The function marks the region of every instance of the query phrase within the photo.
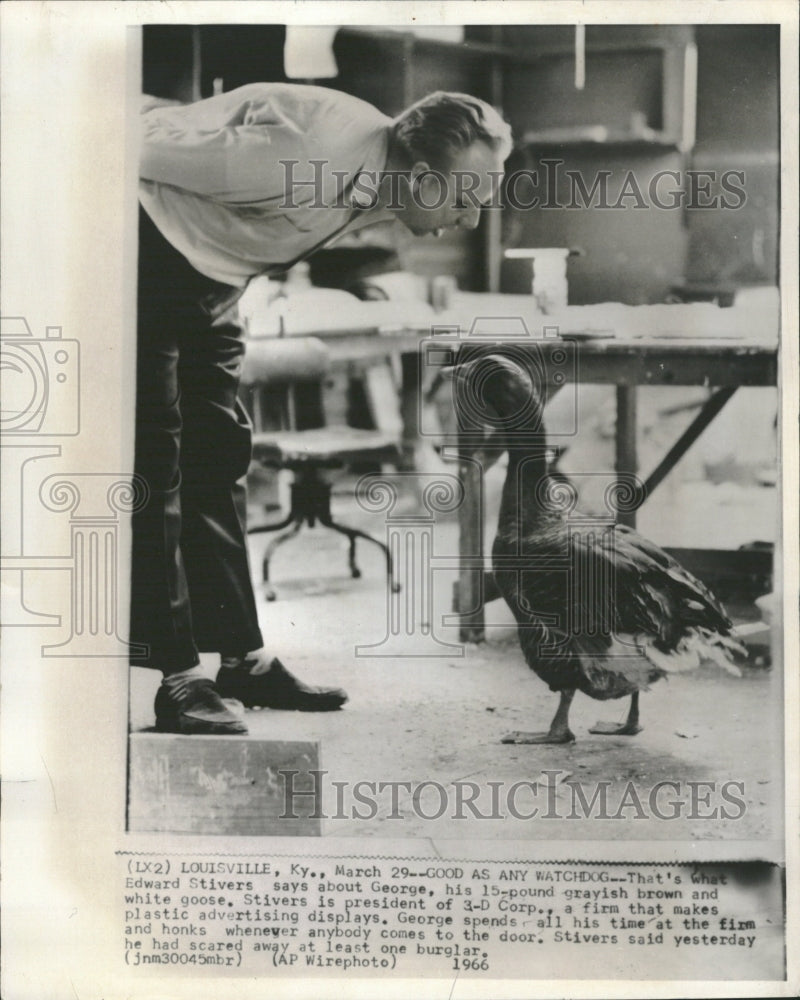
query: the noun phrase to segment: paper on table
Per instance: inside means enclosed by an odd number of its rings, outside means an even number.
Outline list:
[[[240,307],[239,313],[250,335],[254,337],[285,336],[332,333],[388,327],[428,327],[435,320],[435,313],[427,302],[414,299],[398,299],[374,301],[363,301],[348,293],[337,289],[312,288],[289,296],[274,292],[270,299],[262,290],[257,297],[252,295]]]
[[[614,302],[569,307],[547,315],[538,311],[532,297],[516,295],[488,295],[459,293],[452,308],[437,317],[440,322],[460,325],[465,330],[471,329],[477,318],[518,317],[523,320],[532,336],[541,336],[546,327],[551,332],[555,327],[561,335],[589,339],[615,337],[622,339],[762,339],[770,343],[777,338],[779,314],[777,298],[769,294],[770,289],[763,289],[764,294],[756,296],[743,296],[743,304],[728,309],[709,303],[630,305]]]

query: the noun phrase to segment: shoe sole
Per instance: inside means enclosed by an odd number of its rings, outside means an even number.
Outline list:
[[[328,705],[311,705],[307,706],[299,705],[256,705],[256,703],[249,707],[253,708],[257,707],[277,711],[294,711],[308,713],[317,713],[332,712],[340,710],[345,703],[340,701],[340,703]]]
[[[195,722],[187,721],[161,719],[157,718],[155,727],[157,732],[176,735],[245,735],[249,732],[246,725],[238,721],[227,724],[201,722],[199,719]]]
[[[349,699],[332,699],[326,703],[319,700],[305,704],[279,703],[255,700],[243,700],[240,695],[239,699],[248,709],[266,709],[278,711],[328,712],[340,710]]]

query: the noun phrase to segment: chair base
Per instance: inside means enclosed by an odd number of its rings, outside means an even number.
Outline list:
[[[356,561],[356,540],[361,538],[381,548],[385,555],[388,585],[393,593],[399,592],[400,586],[394,577],[392,555],[387,545],[366,532],[334,521],[331,512],[331,485],[321,477],[317,468],[312,465],[307,468],[299,467],[295,469],[295,480],[291,487],[291,508],[288,516],[276,524],[256,526],[248,529],[248,534],[281,531],[268,545],[264,554],[262,566],[262,578],[265,585],[265,600],[276,601],[277,595],[270,581],[270,563],[277,549],[297,535],[306,523],[311,529],[318,523],[322,526],[349,537],[348,559],[351,577],[357,580],[362,575]]]

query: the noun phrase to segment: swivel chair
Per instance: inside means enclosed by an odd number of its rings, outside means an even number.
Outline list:
[[[362,574],[356,562],[356,540],[361,538],[381,548],[386,558],[387,582],[394,593],[400,589],[394,578],[391,554],[387,545],[366,532],[334,521],[331,511],[331,485],[324,471],[367,461],[374,463],[397,462],[399,458],[398,436],[380,431],[354,428],[344,425],[327,426],[298,430],[292,404],[295,390],[304,383],[320,383],[330,369],[330,355],[325,345],[318,337],[263,338],[249,339],[245,356],[241,382],[243,389],[251,398],[251,410],[255,427],[253,437],[253,460],[266,469],[289,469],[293,474],[290,509],[286,517],[275,523],[260,524],[249,528],[248,534],[280,532],[267,546],[263,559],[263,577],[266,601],[274,601],[277,595],[270,579],[270,563],[277,548],[296,536],[305,524],[312,528],[317,523],[349,538],[349,568],[352,579]],[[284,388],[289,402],[285,429],[269,430],[264,428],[259,403],[260,391],[276,387]]]

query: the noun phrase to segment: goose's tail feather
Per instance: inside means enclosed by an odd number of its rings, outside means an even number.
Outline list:
[[[680,641],[674,651],[666,652],[659,650],[652,644],[644,645],[644,651],[649,661],[667,673],[681,673],[697,669],[703,663],[713,663],[733,676],[741,677],[742,673],[735,660],[747,658],[747,650],[733,638],[702,627],[690,629]]]

